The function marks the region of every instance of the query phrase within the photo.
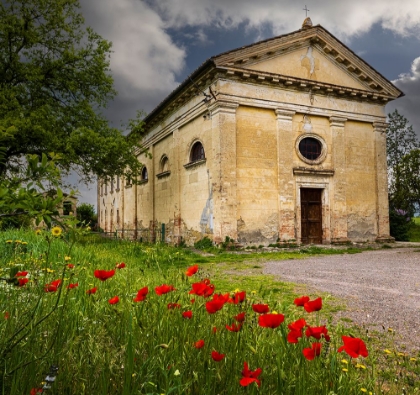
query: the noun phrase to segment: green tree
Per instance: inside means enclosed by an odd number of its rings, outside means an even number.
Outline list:
[[[392,113],[388,114],[388,125],[386,138],[387,142],[388,183],[389,189],[390,209],[402,209],[407,211],[412,214],[414,210],[415,197],[414,199],[415,190],[411,186],[417,176],[418,178],[420,173],[414,173],[416,164],[415,159],[417,155],[411,156],[412,151],[414,154],[420,148],[420,144],[414,131],[407,119],[396,110]]]
[[[138,118],[129,125],[134,131],[126,138],[121,131],[110,127],[101,112],[108,100],[112,99],[115,93],[110,68],[111,43],[103,39],[90,28],[85,28],[78,0],[7,0],[0,3],[0,135],[4,148],[4,160],[0,165],[0,177],[10,177],[12,173],[20,173],[25,166],[22,158],[29,154],[40,156],[54,152],[59,155],[54,160],[63,172],[75,168],[85,181],[93,181],[97,176],[104,178],[126,172],[136,173],[141,169],[135,154],[143,126]]]
[[[84,222],[84,224],[88,226],[92,226],[96,223],[97,219],[97,215],[96,215],[94,206],[92,204],[82,203],[81,204],[77,206],[77,218],[80,222]]]

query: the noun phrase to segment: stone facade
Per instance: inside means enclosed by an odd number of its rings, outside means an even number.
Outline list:
[[[123,228],[132,232],[131,236],[151,235],[165,223],[165,241],[178,244],[182,239],[189,245],[206,236],[217,242],[224,241],[227,236],[243,244],[265,244],[294,241],[330,243],[335,242],[389,240],[385,123],[384,104],[402,95],[400,91],[321,26],[308,26],[307,22],[300,30],[216,56],[208,60],[146,117],[146,132],[142,141],[150,156],[143,152],[137,155],[146,168],[140,183],[132,184],[126,180],[114,180],[114,185],[98,183],[98,210],[100,226],[108,232]],[[204,156],[194,157],[197,147],[204,147]],[[312,195],[305,191],[311,191],[320,199],[302,197]]]

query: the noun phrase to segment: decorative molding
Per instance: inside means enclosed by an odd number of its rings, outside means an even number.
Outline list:
[[[206,163],[206,159],[207,158],[203,159],[188,163],[183,165],[185,169],[188,169],[196,167]]]
[[[347,120],[347,118],[337,117],[331,116],[329,119],[330,123],[330,127],[337,127],[344,128],[345,124]]]
[[[138,180],[138,185],[142,185],[148,183],[148,179],[143,179],[139,181]]]
[[[334,175],[335,171],[336,170],[330,169],[315,169],[300,167],[296,167],[294,168],[293,169],[293,174],[296,175],[307,175],[324,176],[330,177]]]
[[[374,122],[372,123],[373,127],[375,133],[376,132],[385,133],[387,129],[388,125],[386,122]]]
[[[235,102],[226,101],[222,101],[218,100],[210,106],[209,110],[212,116],[217,114],[219,113],[232,114],[236,114],[236,111],[239,106],[239,104]]]
[[[159,179],[166,177],[168,177],[171,173],[171,171],[170,170],[156,174],[156,177]]]
[[[295,115],[296,111],[286,109],[277,108],[275,111],[277,118],[278,121],[289,121],[291,122],[293,118],[293,115]]]

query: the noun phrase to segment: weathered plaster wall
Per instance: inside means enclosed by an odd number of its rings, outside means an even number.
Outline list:
[[[378,234],[376,215],[377,217],[376,206],[377,197],[376,192],[376,171],[374,141],[374,134],[372,125],[358,122],[348,121],[345,128],[346,132],[346,162],[347,166],[346,181],[349,188],[347,188],[347,207],[348,237],[352,240],[366,241],[367,240],[374,240]]]
[[[250,242],[255,243],[271,243],[276,241],[278,237],[278,204],[277,141],[276,118],[274,111],[247,107],[239,107],[237,111],[237,129],[236,133],[237,143],[237,197],[238,241],[244,243]]]

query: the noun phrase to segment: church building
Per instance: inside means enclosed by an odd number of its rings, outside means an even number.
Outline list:
[[[153,235],[158,231],[166,242],[176,244],[183,241],[190,245],[206,236],[218,244],[228,237],[244,245],[292,242],[307,244],[320,244],[390,240],[389,229],[386,153],[386,103],[403,95],[400,90],[320,25],[313,26],[310,18],[306,18],[301,29],[214,56],[206,61],[160,103],[145,119],[145,132],[142,143],[148,152],[138,152],[138,158],[144,165],[139,183],[116,178],[107,184],[98,183],[98,211],[100,227],[109,232],[122,230],[137,238]]]

